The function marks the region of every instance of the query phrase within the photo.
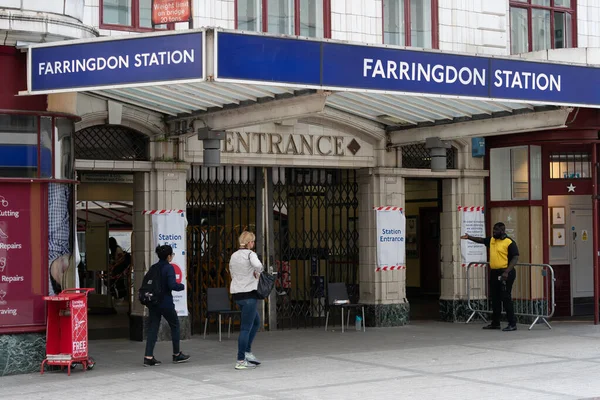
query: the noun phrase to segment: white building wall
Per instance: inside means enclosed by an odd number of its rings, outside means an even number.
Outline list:
[[[14,40],[49,41],[70,38],[83,38],[97,35],[106,36],[136,34],[121,30],[100,29],[100,0],[0,0],[0,30],[14,31]],[[510,29],[509,0],[439,0],[439,50],[494,55],[510,55]],[[383,42],[383,21],[382,14],[383,0],[331,0],[331,26],[333,39],[378,44]],[[235,0],[193,0],[194,27],[210,26],[231,29],[235,28]],[[578,47],[600,47],[600,0],[577,0],[577,13]],[[33,16],[41,20],[25,20],[9,17],[16,15]],[[175,29],[188,29],[188,23],[178,23]],[[42,35],[27,35],[28,31]]]
[[[378,44],[383,42],[382,9],[382,0],[331,0],[331,21],[332,39]]]
[[[92,26],[98,28],[99,24],[99,0],[85,0],[84,5],[84,10],[83,23],[89,26]]]
[[[476,0],[439,0],[439,50],[474,53],[490,55],[508,55],[510,50],[509,0],[480,1]]]
[[[2,45],[10,46],[19,42],[33,42],[88,38],[97,36],[98,32],[84,22],[84,3],[79,0],[0,0],[0,33],[2,37]]]
[[[235,0],[213,0],[209,1],[205,0],[193,0],[194,22],[194,26],[197,27],[207,26],[220,27],[231,29],[235,29]],[[178,24],[177,28],[187,29],[188,23]]]
[[[578,26],[578,47],[600,47],[600,0],[578,0],[577,6]]]

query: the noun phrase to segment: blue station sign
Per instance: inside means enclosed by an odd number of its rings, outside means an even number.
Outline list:
[[[450,54],[437,51],[408,50],[397,48],[244,33],[232,31],[214,30],[214,46],[210,46],[209,59],[204,59],[205,31],[196,31],[132,36],[124,38],[104,38],[92,40],[30,46],[28,65],[28,94],[105,89],[205,80],[207,71],[214,72],[215,81],[302,87],[306,88],[412,94],[419,95],[564,105],[600,107],[600,72],[600,68],[509,58]]]
[[[592,67],[501,58],[450,54],[434,51],[409,50],[301,39],[263,36],[229,32],[218,32],[216,80],[253,83],[282,84],[337,90],[361,90],[394,93],[408,93],[454,97],[538,102],[549,104],[600,106],[600,91],[593,89],[600,86],[600,69]]]
[[[29,93],[37,93],[82,90],[123,87],[162,82],[172,82],[192,80],[200,80],[204,79],[203,42],[204,32],[198,32],[144,36],[134,36],[120,39],[98,40],[89,42],[33,47],[29,49]]]

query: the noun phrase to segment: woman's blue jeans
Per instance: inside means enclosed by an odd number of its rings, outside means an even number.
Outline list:
[[[245,299],[236,301],[241,311],[241,326],[238,341],[238,349],[237,360],[240,361],[245,359],[245,352],[251,352],[252,343],[260,325],[260,318],[257,309],[257,299]]]

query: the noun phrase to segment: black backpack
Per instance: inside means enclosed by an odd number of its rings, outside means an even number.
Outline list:
[[[144,276],[142,284],[138,292],[138,300],[145,306],[150,307],[159,305],[163,298],[162,287],[162,276],[161,265],[155,263]]]

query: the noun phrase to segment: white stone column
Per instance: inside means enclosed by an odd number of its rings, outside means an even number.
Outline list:
[[[360,288],[360,302],[368,304],[366,322],[369,326],[394,326],[407,324],[409,320],[409,308],[406,298],[406,270],[380,272],[375,272],[377,264],[377,252],[376,245],[377,241],[376,218],[374,207],[379,206],[396,206],[404,208],[405,197],[404,180],[397,168],[376,168],[359,170],[359,240]]]
[[[143,276],[150,266],[150,258],[147,250],[151,244],[151,235],[148,217],[142,214],[143,211],[150,208],[150,200],[151,196],[150,187],[150,172],[134,172],[134,194],[133,209],[132,260],[133,262],[134,296],[137,295],[137,290],[141,285]],[[132,315],[139,316],[143,316],[146,308],[134,299],[131,310]]]
[[[442,256],[441,267],[441,280],[440,313],[443,320],[454,322],[459,321],[465,321],[469,314],[467,307],[466,276],[466,270],[461,264],[461,217],[457,206],[483,206],[485,202],[485,186],[483,177],[470,178],[448,179],[443,180],[443,211],[441,217],[441,252]]]
[[[154,167],[151,172],[139,172],[134,174],[134,185],[133,248],[134,278],[134,292],[137,296],[137,290],[140,286],[144,275],[152,264],[157,261],[154,251],[151,216],[142,214],[143,210],[181,209],[186,210],[186,183],[189,164],[178,162],[154,162]],[[143,340],[145,330],[143,321],[148,311],[136,299],[132,308],[131,337],[136,340]],[[189,338],[191,334],[189,317],[180,318],[182,339]],[[170,330],[164,319],[159,334],[159,340],[170,340]]]

